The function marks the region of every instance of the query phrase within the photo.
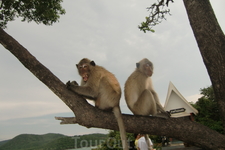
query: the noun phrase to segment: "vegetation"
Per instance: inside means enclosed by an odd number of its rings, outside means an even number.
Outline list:
[[[162,20],[166,20],[166,17],[164,17],[168,14],[171,15],[170,13],[170,9],[165,8],[165,5],[169,6],[169,2],[173,2],[173,0],[166,0],[166,3],[165,0],[159,0],[161,1],[157,1],[159,2],[157,3],[152,4],[149,8],[148,6],[147,9],[150,13],[148,17],[145,17],[145,21],[141,23],[142,24],[138,26],[139,29],[145,33],[146,33],[146,31],[156,32],[152,29],[152,28],[162,22]]]
[[[212,86],[209,86],[211,87],[201,89],[200,91],[203,96],[200,98],[198,100],[195,104],[192,104],[198,111],[199,112],[195,118],[196,121],[218,132],[222,134],[224,134],[223,126],[221,117],[218,106],[217,102],[215,99],[214,91],[213,90]]]
[[[106,140],[95,150],[121,150],[122,148],[122,143],[120,138],[120,134],[119,131],[110,130],[107,136],[107,140]],[[127,137],[129,144],[130,149],[136,149],[134,142],[136,137],[136,134],[131,133],[127,133]],[[151,140],[154,144],[154,148],[155,147],[160,143],[162,142],[162,140],[160,136],[152,135],[149,136]]]
[[[0,150],[59,150],[76,148],[85,147],[95,146],[99,145],[100,141],[106,139],[107,135],[103,134],[93,134],[77,136],[72,137],[63,135],[61,134],[51,134],[39,135],[27,134],[23,134],[17,136],[11,140],[8,141],[1,145],[0,146]],[[85,140],[85,145],[84,143]]]
[[[3,140],[5,141],[0,141],[0,148],[1,146],[2,145],[8,142],[10,140]]]
[[[56,22],[57,22],[60,17],[60,15],[65,14],[65,10],[61,7],[60,2],[61,4],[62,0],[28,0],[30,1],[24,0],[1,0],[0,3],[0,27],[2,28],[6,28],[9,21],[13,21],[14,19],[18,17],[22,18],[22,21],[29,21],[27,22],[35,21],[37,24],[42,23],[46,25],[51,25]]]
[[[102,143],[101,144],[97,149],[98,150],[109,150],[107,149],[114,150],[121,150],[122,148],[122,144],[119,131],[110,130],[107,136],[107,140],[106,140]],[[134,142],[135,139],[134,134],[131,133],[127,133],[127,138],[130,144],[129,146],[131,146],[132,142]]]

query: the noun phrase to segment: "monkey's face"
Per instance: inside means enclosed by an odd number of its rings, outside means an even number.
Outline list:
[[[147,63],[143,65],[144,69],[143,67],[145,74],[150,77],[151,77],[153,73],[153,68],[152,64]]]
[[[88,60],[90,59],[84,58],[77,64],[76,65],[76,66],[78,70],[79,74],[83,79],[84,82],[87,82],[91,72],[91,67],[94,67],[95,66],[95,62],[93,61]]]
[[[84,82],[88,82],[87,81],[89,77],[90,70],[88,64],[84,63],[85,64],[79,64],[77,65],[78,71],[80,75],[83,79]]]

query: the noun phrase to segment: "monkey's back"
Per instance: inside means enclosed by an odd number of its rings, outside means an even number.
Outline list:
[[[126,82],[125,81],[125,86],[124,90],[125,98],[127,104],[130,109],[132,110],[132,107],[137,100],[139,96],[140,98],[141,93],[146,89],[146,80],[148,80],[148,77],[144,75],[144,74],[137,70],[135,70],[128,78]]]
[[[116,106],[119,106],[119,102],[121,95],[121,90],[120,85],[118,81],[114,75],[110,72],[104,68],[96,65],[95,68],[95,72],[96,74],[99,78],[99,83],[98,92],[99,90],[98,96],[96,101],[97,102],[95,103],[100,105],[96,107],[98,107],[101,109],[110,109]]]

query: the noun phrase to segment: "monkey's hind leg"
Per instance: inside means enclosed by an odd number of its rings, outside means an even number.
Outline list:
[[[147,90],[144,90],[138,99],[135,103],[133,107],[133,108],[132,112],[136,115],[144,115],[146,116],[151,115],[155,115],[157,113],[156,104],[154,98],[152,94],[149,90],[145,89]]]
[[[157,103],[156,102],[157,110],[157,114],[155,116],[168,119],[168,117],[169,119],[171,115],[169,114],[171,113],[166,112],[162,106],[161,104]]]

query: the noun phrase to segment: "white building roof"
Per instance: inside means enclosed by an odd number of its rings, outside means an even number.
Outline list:
[[[169,84],[167,96],[166,101],[164,107],[165,110],[171,113],[171,117],[177,118],[178,117],[190,116],[191,113],[194,113],[196,115],[198,112],[195,108],[190,105],[189,103],[181,94],[172,83],[171,81]]]

